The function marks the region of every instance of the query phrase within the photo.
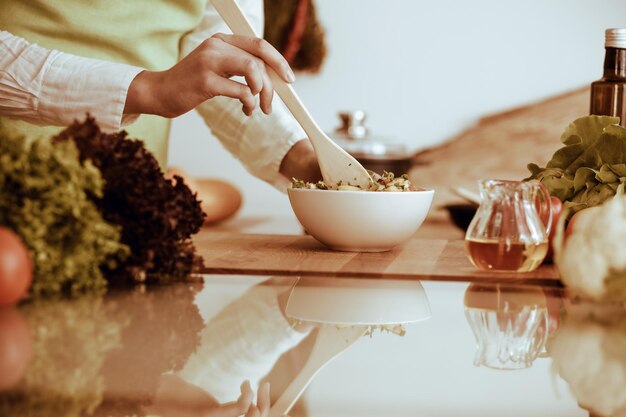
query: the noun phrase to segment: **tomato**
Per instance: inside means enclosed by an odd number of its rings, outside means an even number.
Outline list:
[[[15,304],[26,295],[32,280],[32,273],[33,267],[27,249],[18,236],[10,230],[0,226],[0,307]]]
[[[561,290],[556,287],[543,287],[542,290],[546,297],[547,314],[548,322],[547,330],[550,337],[556,333],[560,324],[561,318],[561,312],[564,304]]]
[[[24,375],[30,362],[32,354],[32,339],[28,324],[24,317],[13,307],[5,308],[0,309],[0,390],[8,389],[18,383]]]
[[[549,245],[547,254],[545,260],[547,261],[551,261],[553,256],[553,249],[552,245],[558,226],[559,221],[563,210],[563,204],[560,199],[552,195],[550,199],[551,203],[551,209],[552,223],[550,231],[548,238]]]
[[[586,213],[585,216],[590,215],[595,212],[601,210],[601,206],[595,206],[586,208],[575,213],[569,221],[566,228],[565,233],[565,241],[571,234],[576,232],[578,222],[582,215],[581,213]]]
[[[552,218],[552,223],[549,237],[551,241],[556,233],[558,225],[563,209],[563,204],[560,199],[554,196],[551,196]]]
[[[579,216],[582,211],[582,210],[573,215],[569,221],[566,228],[565,233],[565,239],[569,238],[574,231],[576,226],[575,225],[580,216]]]

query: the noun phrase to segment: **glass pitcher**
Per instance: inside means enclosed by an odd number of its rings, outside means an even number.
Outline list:
[[[540,287],[524,286],[470,284],[465,293],[464,300],[465,314],[476,340],[476,351],[474,365],[496,369],[509,370],[529,368],[537,358],[546,357],[545,347],[548,337],[549,318],[546,295]]]
[[[547,254],[549,242],[548,238],[552,220],[552,211],[549,192],[539,181],[525,181],[479,180],[481,203],[466,233],[466,248],[470,261],[480,270],[528,272],[537,268],[542,262]]]

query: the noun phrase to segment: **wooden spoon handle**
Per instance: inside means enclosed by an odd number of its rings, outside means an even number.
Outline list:
[[[364,335],[367,329],[365,326],[357,326],[337,328],[333,325],[321,325],[317,338],[310,355],[306,363],[300,372],[270,409],[269,417],[283,417],[288,413],[320,370],[347,349]]]
[[[315,147],[318,135],[323,133],[299,98],[294,89],[277,75],[273,69],[267,66],[267,70],[276,91],[292,114],[302,127]],[[258,37],[250,23],[235,0],[210,0],[220,15],[233,32],[234,34],[252,37]]]

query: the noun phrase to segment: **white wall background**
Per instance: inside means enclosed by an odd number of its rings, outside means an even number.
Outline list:
[[[456,134],[484,115],[531,102],[586,85],[602,75],[604,29],[610,27],[626,27],[626,3],[622,0],[472,0],[317,0],[318,15],[327,32],[329,54],[321,74],[314,76],[300,75],[295,87],[323,129],[332,130],[337,126],[337,110],[360,108],[369,113],[369,125],[373,132],[392,137],[417,149],[438,143]],[[244,191],[244,214],[290,213],[286,197],[248,174],[209,134],[202,120],[193,112],[175,120],[171,137],[170,165],[181,166],[193,175],[228,177]]]

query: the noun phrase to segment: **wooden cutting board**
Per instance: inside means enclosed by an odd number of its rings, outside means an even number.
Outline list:
[[[388,252],[380,253],[355,253],[331,251],[310,236],[225,233],[202,231],[194,239],[198,252],[204,259],[203,274],[268,275],[344,277],[482,282],[499,282],[547,285],[559,285],[559,274],[553,265],[543,266],[531,273],[506,273],[484,272],[476,270],[467,259],[462,240],[439,240],[414,238],[402,246]]]

